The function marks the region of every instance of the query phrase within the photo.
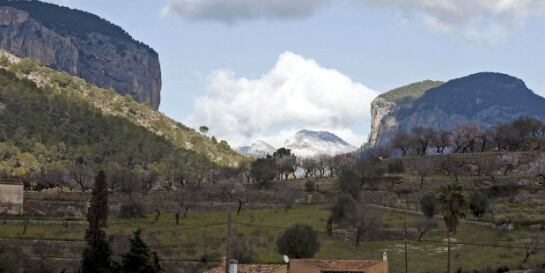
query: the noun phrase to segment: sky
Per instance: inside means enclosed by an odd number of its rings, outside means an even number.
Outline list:
[[[233,147],[247,145],[260,138],[280,148],[286,138],[301,129],[331,131],[356,147],[366,142],[370,127],[370,102],[379,94],[400,86],[427,79],[444,81],[483,71],[502,72],[521,78],[538,94],[545,95],[544,65],[545,61],[545,0],[92,0],[47,0],[54,3],[91,12],[121,26],[135,38],[151,46],[159,53],[162,71],[161,112],[194,128],[205,125],[210,128],[209,134],[228,141]]]

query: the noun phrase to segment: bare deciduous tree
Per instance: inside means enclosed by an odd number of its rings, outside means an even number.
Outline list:
[[[448,175],[454,175],[456,182],[458,182],[458,176],[462,171],[466,163],[464,159],[463,158],[456,155],[447,155],[442,158],[440,164],[440,168],[445,171]]]
[[[537,180],[540,184],[545,185],[545,155],[542,154],[539,158],[537,158],[534,162],[530,163],[530,172]]]
[[[494,156],[495,157],[483,157],[478,159],[476,163],[477,163],[478,167],[478,174],[484,176],[486,176],[490,178],[495,185],[496,183],[496,178],[498,171],[501,167],[500,162],[498,158]]]
[[[237,211],[236,215],[240,214],[243,208],[243,206],[251,201],[252,193],[248,190],[246,186],[233,180],[228,180],[230,181],[226,181],[226,182],[228,186],[228,194],[230,199],[237,202]]]
[[[286,212],[292,208],[296,201],[303,196],[303,192],[299,189],[294,187],[285,186],[280,189],[277,193],[277,197],[279,201],[283,204],[285,213]]]
[[[450,143],[450,133],[447,131],[437,131],[432,139],[431,145],[433,145],[436,149],[436,153],[441,154],[445,153],[445,149],[449,147]]]
[[[393,149],[398,149],[400,150],[402,154],[400,155],[404,156],[407,156],[412,143],[410,134],[404,131],[398,131],[393,137],[391,141],[391,145]]]
[[[180,208],[183,209],[183,217],[185,218],[189,212],[191,208],[195,206],[195,205],[202,197],[202,190],[198,181],[181,181],[177,186],[176,193],[176,197]],[[179,210],[176,213],[176,224],[179,224]]]
[[[521,162],[521,154],[519,153],[510,153],[500,156],[499,161],[499,165],[500,163],[502,170],[503,168],[503,175],[505,176],[515,170],[520,166]]]
[[[525,255],[523,260],[522,263],[526,263],[530,257],[537,254],[545,248],[545,236],[540,232],[533,232],[531,233],[530,233],[528,238],[522,240],[522,242],[525,248]]]
[[[430,218],[425,216],[421,216],[417,221],[416,226],[418,233],[417,241],[421,241],[422,238],[430,231],[437,227],[437,220],[433,217]]]
[[[367,204],[363,202],[358,205],[357,210],[353,217],[352,222],[355,229],[355,245],[359,246],[362,237],[366,234],[370,236],[374,233],[380,230],[382,226],[382,215],[376,210],[374,210]]]
[[[451,137],[451,141],[454,146],[454,152],[458,152],[462,153],[471,152],[476,150],[477,142],[483,133],[483,131],[478,125],[471,123],[467,122],[465,123],[461,123],[457,125]]]
[[[411,131],[411,143],[418,155],[422,156],[426,155],[427,150],[430,145],[431,144],[435,134],[434,130],[430,128],[418,127],[414,127]]]
[[[301,158],[303,159],[298,159],[298,166],[299,166],[304,170],[305,174],[305,178],[307,178],[314,175],[317,168],[317,164],[315,159],[313,158]]]
[[[414,161],[411,164],[414,172],[420,179],[420,189],[422,192],[424,184],[425,178],[425,177],[429,176],[433,174],[437,171],[438,167],[437,164],[436,159],[428,157],[424,157]]]

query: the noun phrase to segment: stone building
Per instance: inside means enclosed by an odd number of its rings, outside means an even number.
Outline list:
[[[234,260],[230,262],[228,273],[233,273],[388,273],[388,261],[385,253],[383,260],[329,260],[307,259],[294,259],[289,261],[289,264],[285,265],[273,264],[274,265],[258,264],[237,264]],[[225,273],[225,263],[221,266],[210,269],[203,273]]]
[[[7,181],[0,181],[0,214],[23,214],[23,198],[24,188],[22,183]]]

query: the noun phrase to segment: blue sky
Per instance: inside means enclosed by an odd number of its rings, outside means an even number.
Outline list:
[[[147,43],[159,53],[163,78],[161,111],[173,118],[193,126],[209,125],[211,134],[229,140],[235,147],[261,138],[279,147],[285,137],[300,129],[330,130],[356,145],[364,144],[369,128],[369,103],[375,95],[396,87],[425,79],[446,80],[482,71],[497,71],[520,77],[538,94],[545,95],[545,78],[543,72],[545,42],[543,5],[540,0],[438,0],[436,5],[424,0],[206,0],[92,0],[49,0],[52,2],[91,12],[109,20],[125,29],[136,39]]]

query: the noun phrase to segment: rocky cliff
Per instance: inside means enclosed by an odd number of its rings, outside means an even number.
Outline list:
[[[37,1],[14,1],[0,0],[0,47],[18,56],[34,59],[49,67],[76,75],[98,86],[105,88],[111,88],[123,95],[129,95],[139,102],[150,104],[154,109],[158,109],[160,102],[161,76],[158,54],[151,48],[135,40],[123,30],[107,21],[89,13],[58,6]]]
[[[396,118],[396,113],[401,109],[411,108],[414,102],[430,89],[439,86],[444,82],[427,80],[397,88],[382,94],[372,101],[371,106],[371,130],[366,147],[373,147],[378,143],[382,143],[386,142],[394,128],[398,126],[399,122]]]
[[[382,145],[387,144],[394,133],[398,130],[403,130],[407,131],[417,126],[427,127],[444,130],[452,130],[458,123],[469,122],[475,123],[485,128],[494,126],[499,123],[511,121],[521,116],[530,116],[545,119],[545,99],[537,95],[525,85],[522,80],[505,74],[484,72],[452,80],[445,83],[426,81],[396,89],[379,96],[372,104],[372,129],[369,139],[369,146]]]

